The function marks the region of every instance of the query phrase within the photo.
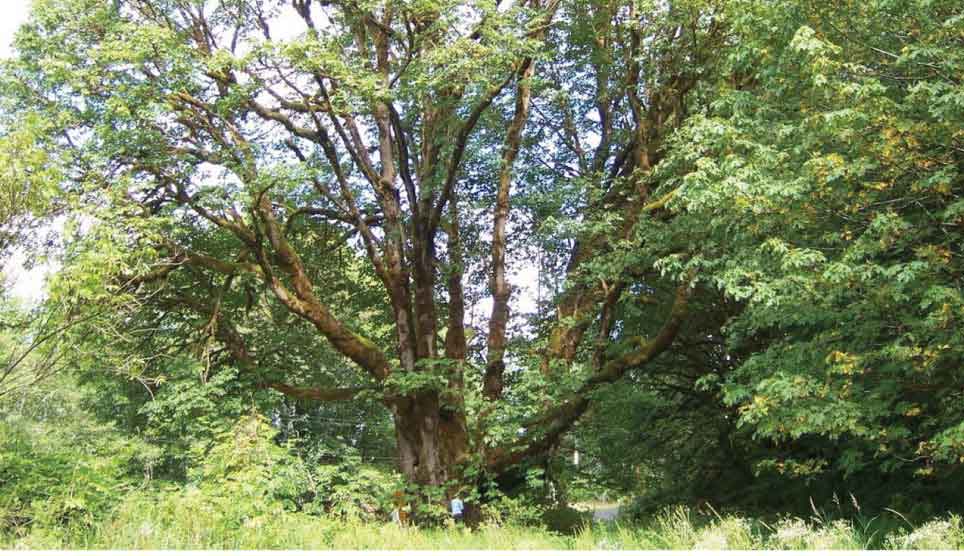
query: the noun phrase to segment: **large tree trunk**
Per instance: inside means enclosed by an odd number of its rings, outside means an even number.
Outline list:
[[[437,392],[423,392],[395,401],[392,408],[395,426],[400,471],[412,485],[424,490],[417,494],[417,503],[446,505],[449,499],[461,492],[464,482],[471,479],[463,475],[462,464],[469,459],[470,449],[462,406],[454,407],[442,402]],[[433,487],[443,487],[444,491],[441,499],[429,493]],[[413,508],[413,513],[419,520],[417,508]]]

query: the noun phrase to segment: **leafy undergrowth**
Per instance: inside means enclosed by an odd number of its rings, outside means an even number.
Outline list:
[[[99,430],[100,443],[83,443],[89,448],[78,451],[77,443],[52,430],[38,431],[7,423],[0,431],[0,548],[27,549],[532,549],[867,549],[964,549],[964,522],[956,514],[913,523],[894,511],[871,517],[817,512],[805,519],[798,517],[752,518],[734,514],[699,512],[672,506],[652,516],[617,523],[591,524],[586,514],[567,508],[544,511],[522,498],[500,498],[484,507],[484,524],[474,531],[453,523],[435,528],[402,527],[388,522],[391,493],[399,487],[393,474],[367,467],[322,465],[312,468],[273,441],[275,433],[263,418],[251,415],[225,431],[203,452],[186,483],[149,480],[138,470],[143,464],[145,448]],[[47,440],[41,443],[26,442],[28,434]]]
[[[131,494],[108,518],[92,527],[34,528],[25,536],[0,538],[1,548],[26,549],[347,549],[369,550],[390,549],[517,549],[636,550],[659,549],[964,549],[964,524],[958,515],[935,519],[915,528],[898,528],[888,532],[873,527],[873,520],[863,524],[845,520],[823,522],[818,519],[786,518],[769,523],[734,515],[704,519],[683,508],[668,509],[644,524],[619,523],[585,526],[571,536],[536,527],[490,521],[474,532],[458,524],[428,529],[323,517],[288,511],[277,505],[254,506],[209,496],[196,489],[187,489],[158,494]]]

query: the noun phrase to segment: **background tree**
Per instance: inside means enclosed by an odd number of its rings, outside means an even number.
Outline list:
[[[639,229],[642,246],[678,245],[678,250],[655,263],[673,274],[690,270],[703,284],[719,290],[736,310],[700,333],[723,340],[724,365],[708,365],[686,382],[685,394],[714,393],[722,409],[698,420],[704,431],[729,414],[733,424],[721,464],[733,474],[746,463],[756,480],[743,479],[738,502],[786,508],[816,493],[855,491],[864,504],[886,507],[895,490],[930,504],[955,504],[942,493],[962,479],[960,318],[962,309],[961,146],[961,15],[953,2],[879,2],[830,6],[816,2],[728,3],[727,20],[731,43],[715,77],[704,76],[713,100],[681,126],[656,173],[672,217],[646,220]],[[648,431],[672,431],[686,404],[663,396],[653,410],[670,403],[669,419],[649,417],[635,420]],[[704,474],[717,465],[697,449],[689,453]],[[693,332],[714,319],[708,315],[692,325]]]

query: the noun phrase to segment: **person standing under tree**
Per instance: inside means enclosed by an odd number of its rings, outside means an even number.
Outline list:
[[[450,501],[451,514],[453,518],[457,523],[463,521],[464,511],[464,503],[460,498],[456,497]]]

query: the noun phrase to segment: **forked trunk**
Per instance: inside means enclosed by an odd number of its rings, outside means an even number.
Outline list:
[[[422,394],[400,400],[393,407],[400,470],[411,481],[421,485],[438,485],[443,483],[446,477],[441,467],[438,446],[438,415],[437,402],[434,395]]]
[[[442,404],[438,392],[424,392],[397,401],[393,408],[399,464],[399,468],[408,481],[419,487],[442,487],[441,498],[423,493],[419,494],[419,502],[423,503],[444,505],[458,492],[464,481],[462,465],[469,457],[468,437],[462,406],[454,407],[448,403]]]

